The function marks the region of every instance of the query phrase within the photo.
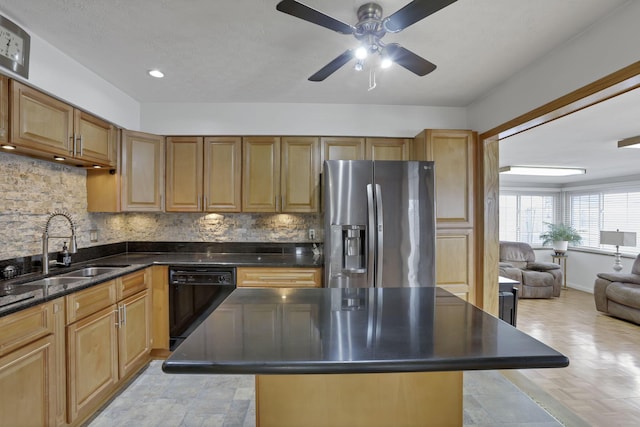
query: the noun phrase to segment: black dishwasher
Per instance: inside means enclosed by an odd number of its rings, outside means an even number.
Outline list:
[[[192,330],[218,306],[236,287],[236,272],[234,267],[169,266],[169,317],[170,349],[172,350],[186,338]]]

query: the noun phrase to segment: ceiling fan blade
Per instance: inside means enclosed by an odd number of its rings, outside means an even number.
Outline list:
[[[309,81],[317,82],[322,81],[328,77],[352,59],[354,55],[352,50],[347,50],[325,66],[317,72],[308,78]]]
[[[414,0],[383,20],[383,26],[386,31],[391,33],[398,32],[436,12],[453,3],[458,0]]]
[[[283,0],[278,3],[276,7],[277,10],[307,21],[335,31],[344,34],[352,34],[355,29],[354,27],[322,13],[312,8],[294,0]]]
[[[385,46],[385,51],[394,62],[408,70],[420,76],[423,76],[435,70],[436,69],[436,65],[395,43],[392,43]]]

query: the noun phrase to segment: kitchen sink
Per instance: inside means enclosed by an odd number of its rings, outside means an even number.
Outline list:
[[[61,278],[89,278],[97,276],[104,274],[115,272],[122,269],[122,266],[93,266],[89,267],[86,267],[60,275]]]

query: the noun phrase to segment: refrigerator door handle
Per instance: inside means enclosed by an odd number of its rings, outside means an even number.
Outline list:
[[[372,184],[367,184],[366,188],[367,192],[367,216],[368,220],[367,229],[367,252],[366,256],[367,268],[367,283],[369,287],[374,287],[375,271],[375,234],[376,222],[375,218],[374,201],[373,188]]]
[[[383,227],[384,223],[383,218],[383,202],[381,190],[381,186],[378,184],[375,185],[376,191],[376,219],[377,217],[376,230],[377,235],[376,242],[377,247],[376,250],[376,276],[375,287],[382,287],[383,259]]]

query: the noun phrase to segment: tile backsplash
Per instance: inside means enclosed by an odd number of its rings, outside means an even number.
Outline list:
[[[2,245],[0,249],[0,260],[32,255],[41,253],[41,239],[49,214],[54,211],[65,211],[71,214],[77,229],[77,241],[80,248],[124,241],[264,242],[308,242],[308,228],[316,228],[316,240],[322,241],[322,214],[228,214],[178,213],[87,213],[86,190],[86,171],[82,169],[7,153],[0,153],[0,233]],[[66,236],[70,234],[66,220],[56,217],[51,221],[49,232],[50,236]],[[64,238],[51,238],[49,246],[51,253],[61,248]],[[97,230],[97,242],[90,242],[90,230]]]

